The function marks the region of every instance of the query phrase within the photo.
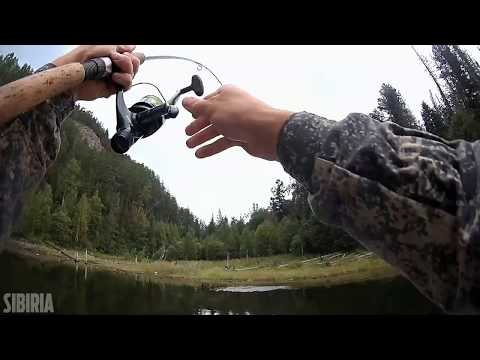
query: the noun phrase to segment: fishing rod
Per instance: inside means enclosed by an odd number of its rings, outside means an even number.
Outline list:
[[[86,80],[108,80],[116,69],[109,57],[100,57],[88,60],[84,63],[73,63],[53,68],[15,81],[0,87],[0,127],[6,125],[20,114],[30,111],[36,106],[47,100],[78,86]],[[160,96],[152,95],[145,96],[128,109],[123,98],[125,90],[119,89],[116,95],[116,133],[111,140],[111,148],[118,153],[126,153],[137,140],[153,135],[169,118],[175,118],[179,112],[176,103],[180,96],[192,91],[198,96],[202,96],[204,92],[203,83],[199,75],[193,75],[190,85],[179,90],[167,101],[158,87],[150,83],[139,83],[132,85],[148,84],[156,88]],[[160,60],[179,60],[188,61],[196,64],[199,71],[205,68],[221,86],[221,81],[207,66],[191,58],[170,55],[146,56],[142,53],[134,53],[142,65],[145,61]]]

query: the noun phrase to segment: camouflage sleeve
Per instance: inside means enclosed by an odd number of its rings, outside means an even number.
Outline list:
[[[425,132],[404,128],[389,122],[382,123],[362,114],[352,114],[338,123],[307,112],[293,114],[281,132],[278,148],[278,156],[285,170],[308,189],[310,206],[318,218],[326,224],[342,228],[354,238],[400,271],[426,296],[448,312],[467,313],[480,312],[480,243],[479,224],[480,217],[479,172],[480,142],[449,141]]]
[[[64,119],[70,114],[74,107],[74,100],[72,96],[66,94],[46,101],[30,112],[21,115],[6,126],[0,128],[0,253],[3,249],[6,241],[10,235],[13,225],[20,215],[22,201],[25,193],[39,183],[45,176],[48,168],[54,161],[59,151],[60,145],[60,126]]]

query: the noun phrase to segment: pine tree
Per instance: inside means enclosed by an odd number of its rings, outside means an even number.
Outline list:
[[[271,190],[272,196],[270,199],[270,209],[273,213],[276,216],[277,220],[281,220],[287,213],[288,209],[288,203],[286,197],[288,189],[280,179],[275,180],[275,186]]]
[[[0,86],[4,85],[29,75],[33,73],[33,69],[29,65],[25,64],[22,66],[19,65],[17,57],[12,53],[4,55],[0,55]]]
[[[440,125],[445,127],[444,136],[451,139],[456,138],[472,141],[478,139],[480,135],[480,68],[477,62],[472,59],[468,54],[457,46],[451,45],[434,45],[432,48],[433,59],[440,78],[446,84],[446,91],[455,111],[447,116],[442,116],[443,123]]]
[[[383,114],[383,117],[388,121],[393,122],[403,127],[419,129],[420,127],[415,118],[407,106],[399,91],[389,84],[384,83],[381,87],[380,92],[380,96],[378,99],[378,104],[377,109],[379,113]]]
[[[434,109],[430,107],[424,102],[422,102],[421,109],[421,115],[427,131],[436,135],[441,136],[445,136],[446,126],[443,119],[441,114]]]
[[[437,77],[431,67],[428,61],[425,57],[421,56],[414,47],[415,46],[411,46],[414,51],[430,75],[436,86],[442,98],[444,107],[446,108],[448,112],[448,117],[452,112],[452,108],[450,103],[448,99],[439,82]],[[435,104],[434,107],[435,109]]]
[[[445,82],[448,88],[448,94],[450,101],[454,106],[456,111],[468,109],[480,109],[480,84],[477,80],[480,71],[477,64],[462,50],[458,47],[447,45],[435,45],[431,47],[436,67],[440,74],[440,78]]]

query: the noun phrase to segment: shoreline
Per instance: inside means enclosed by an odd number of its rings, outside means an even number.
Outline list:
[[[286,286],[297,288],[324,286],[324,287],[375,280],[388,279],[400,276],[397,271],[377,257],[364,255],[359,258],[344,255],[338,261],[322,263],[316,262],[313,256],[309,259],[290,256],[275,256],[263,258],[233,259],[229,262],[235,270],[225,270],[225,261],[191,260],[140,262],[136,263],[127,259],[110,255],[97,253],[89,254],[87,260],[87,269],[95,271],[107,271],[111,273],[137,277],[141,276],[158,283],[209,288],[245,286]],[[79,261],[75,262],[75,250],[63,249],[59,250],[46,245],[16,240],[10,240],[7,244],[5,252],[39,263],[45,264],[69,266],[73,268],[80,266],[85,267],[84,256],[79,256]]]

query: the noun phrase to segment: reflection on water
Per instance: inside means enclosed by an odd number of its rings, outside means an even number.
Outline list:
[[[220,292],[218,291],[229,292],[259,292],[272,291],[284,289],[290,289],[290,287],[288,286],[238,286],[236,287],[228,287],[216,289],[215,291]]]
[[[81,264],[76,268],[59,265],[52,265],[24,259],[3,253],[0,257],[0,299],[4,293],[23,292],[52,293],[55,313],[70,314],[184,314],[207,315],[307,314],[436,314],[441,312],[420,294],[411,284],[402,278],[323,288],[292,289],[285,287],[236,287],[224,288],[219,291],[177,285],[161,284],[141,275],[123,275],[100,271],[96,271]]]
[[[212,309],[198,309],[195,315],[250,315],[251,314],[247,311],[246,311],[242,313],[235,313],[229,309],[227,313],[223,313],[223,314],[218,310]]]

